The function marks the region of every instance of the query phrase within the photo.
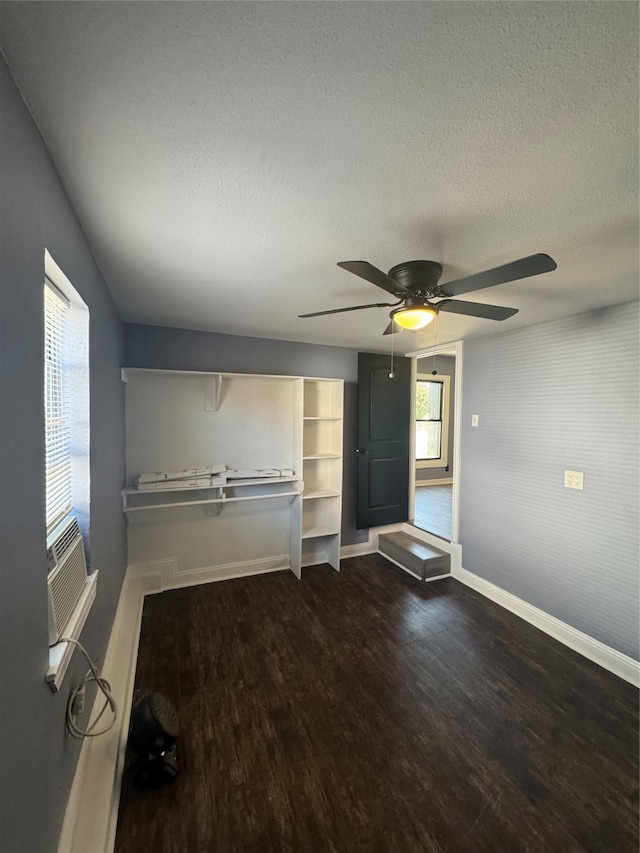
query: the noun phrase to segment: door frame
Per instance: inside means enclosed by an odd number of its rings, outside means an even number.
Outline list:
[[[455,342],[405,353],[412,361],[411,378],[412,384],[411,401],[410,447],[411,457],[409,487],[409,504],[412,513],[415,505],[415,466],[414,462],[415,452],[415,391],[417,372],[417,359],[435,355],[453,355],[455,359],[455,370],[454,395],[455,399],[453,416],[454,420],[452,461],[453,469],[452,516],[452,533],[451,544],[459,544],[459,520],[461,457],[460,447],[461,439],[462,415],[463,341],[459,340]]]

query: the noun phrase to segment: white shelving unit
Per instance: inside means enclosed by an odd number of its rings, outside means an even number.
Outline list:
[[[224,505],[242,501],[263,500],[273,498],[293,498],[302,494],[299,486],[299,477],[268,478],[233,480],[223,485],[206,488],[175,488],[141,491],[135,487],[128,487],[123,490],[123,512],[127,513],[174,507],[205,505],[216,505],[221,510]],[[287,488],[281,488],[284,483],[288,484]]]
[[[301,536],[302,542],[301,565],[328,562],[339,571],[342,493],[343,411],[343,384],[341,380],[318,379],[304,378],[303,383],[303,474],[304,485]]]
[[[127,401],[127,480],[131,485],[122,491],[123,510],[127,516],[130,565],[172,563],[177,583],[289,568],[300,578],[302,565],[328,562],[339,570],[342,468],[342,380],[251,374],[214,373],[127,368],[122,371]],[[141,491],[134,484],[139,473],[157,470],[179,470],[222,462],[230,469],[293,469],[293,476],[227,480],[226,484],[204,489],[191,488]]]

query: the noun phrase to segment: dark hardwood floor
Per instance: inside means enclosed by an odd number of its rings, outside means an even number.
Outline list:
[[[413,522],[418,528],[451,541],[452,531],[452,496],[453,486],[448,483],[428,486],[416,486],[414,504],[414,518]]]
[[[381,851],[497,851],[638,853],[638,693],[631,687],[450,578],[424,586],[377,555],[343,560],[341,574],[325,566],[304,570],[302,582],[287,572],[209,584],[150,596],[145,601],[134,701],[151,688],[164,692],[177,706],[181,724],[179,777],[165,788],[136,789],[127,776],[123,785],[116,845],[117,853],[216,853],[286,851]]]

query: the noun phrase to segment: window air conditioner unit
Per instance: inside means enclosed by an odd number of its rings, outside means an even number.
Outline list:
[[[48,586],[49,621],[49,644],[52,645],[60,639],[88,580],[83,540],[75,517],[70,517],[56,528],[47,542],[47,556],[49,563]]]

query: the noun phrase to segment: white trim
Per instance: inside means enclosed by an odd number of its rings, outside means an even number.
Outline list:
[[[340,559],[346,559],[358,556],[364,556],[376,552],[371,536],[371,532],[369,532],[369,538],[363,542],[344,546],[342,546],[340,550]]]
[[[179,570],[177,558],[169,558],[151,563],[133,564],[128,567],[127,576],[131,578],[150,578],[156,585],[155,592],[173,589],[271,572],[290,570],[289,555],[284,556],[232,563],[220,566],[206,567],[190,570]]]
[[[48,286],[53,285],[59,296],[66,300],[69,305],[75,305],[88,311],[88,307],[76,289],[62,270],[55,261],[47,249],[44,250],[44,264],[45,276],[48,280]]]
[[[461,451],[463,370],[463,361],[464,345],[462,340],[456,342],[405,353],[405,356],[412,359],[412,382],[417,376],[417,359],[433,355],[445,355],[455,358],[455,375],[454,390],[455,396],[453,417],[454,423],[452,461],[453,470],[452,517],[452,543],[457,543],[459,538],[459,515],[461,471]],[[412,465],[410,479],[409,497],[410,507],[414,507],[416,484],[420,482],[415,479],[416,468]],[[412,395],[411,429],[415,430],[415,394]],[[415,443],[415,432],[411,433],[411,448]]]
[[[86,738],[82,746],[68,802],[58,847],[58,853],[111,853],[114,846],[121,784],[124,767],[144,595],[153,590],[146,577],[134,578],[125,577],[102,671],[103,675],[108,679],[119,710],[116,726],[101,738]],[[100,701],[97,696],[93,714]]]
[[[452,577],[450,573],[446,573],[437,576],[429,577],[425,578],[423,582],[428,583],[442,579],[448,578]]]
[[[462,567],[452,570],[453,577],[526,621],[563,644],[612,673],[635,686],[640,688],[640,663],[569,625]]]
[[[417,359],[411,358],[410,417],[409,456],[409,464],[410,468],[409,475],[408,510],[409,514],[413,514],[415,506],[415,493],[416,471],[415,461],[416,425],[416,394],[417,372]]]
[[[434,485],[453,485],[453,477],[447,478],[435,479],[431,479],[415,480],[415,488]]]
[[[416,372],[414,385],[419,381],[440,383],[442,387],[441,409],[442,417],[440,421],[441,427],[441,455],[434,459],[415,459],[415,435],[411,446],[414,464],[416,470],[435,468],[444,468],[449,466],[449,439],[450,405],[451,376],[447,374],[425,374]],[[416,391],[414,387],[412,395],[414,400],[413,411],[414,431],[417,420],[415,406]]]
[[[49,289],[53,294],[56,298],[63,302],[64,306],[67,308],[71,307],[71,302],[63,292],[63,291],[59,289],[51,279],[47,277],[45,272],[45,287]]]
[[[452,515],[452,543],[459,543],[460,489],[462,463],[461,456],[462,411],[463,385],[463,360],[464,346],[463,341],[457,341],[456,346],[455,367],[456,371],[455,384],[454,423],[453,470]]]

